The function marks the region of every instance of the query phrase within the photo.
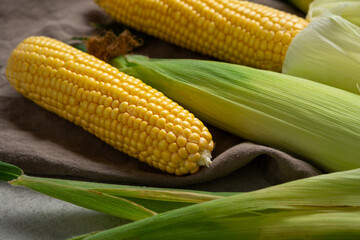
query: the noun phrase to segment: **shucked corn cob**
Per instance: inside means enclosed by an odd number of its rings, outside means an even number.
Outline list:
[[[277,71],[281,71],[282,66],[288,46],[299,31],[306,27],[308,23],[305,19],[266,6],[246,1],[228,0],[105,0],[95,0],[97,4],[115,20],[142,31],[183,47],[227,61],[253,67]]]
[[[159,92],[139,80],[120,72],[115,68],[94,57],[56,40],[44,37],[30,37],[19,44],[9,57],[6,72],[7,77],[14,88],[26,97],[48,110],[82,127],[114,147],[154,167],[172,174],[181,175],[198,172],[200,166],[209,164],[212,150],[214,146],[211,135],[203,123],[186,110]]]

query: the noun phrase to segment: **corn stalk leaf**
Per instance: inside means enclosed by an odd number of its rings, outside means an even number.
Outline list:
[[[135,186],[113,184],[93,182],[80,181],[49,178],[41,178],[52,182],[62,184],[79,187],[81,188],[98,191],[112,195],[116,196],[137,198],[157,200],[164,201],[169,201],[191,203],[198,203],[206,201],[212,200],[226,196],[232,195],[235,193],[227,192],[212,192],[180,189],[162,188]]]
[[[21,169],[13,165],[2,162],[0,162],[0,178],[6,181],[13,180],[11,184],[24,186],[47,195],[55,197],[65,201],[71,202],[77,205],[105,213],[112,213],[121,216],[120,211],[124,211],[118,203],[115,211],[107,209],[97,209],[102,197],[109,198],[109,205],[113,201],[118,201],[122,204],[127,204],[131,207],[139,208],[140,211],[144,210],[148,214],[150,210],[156,212],[162,212],[191,205],[192,204],[199,203],[216,199],[235,194],[236,193],[216,192],[211,192],[164,188],[157,188],[134,186],[112,184],[61,179],[38,177],[32,177],[24,175]],[[77,200],[78,196],[74,199],[70,196],[75,196],[76,194],[85,195],[92,201],[84,202]],[[131,209],[125,208],[125,211],[130,211]],[[60,192],[56,192],[58,188]]]
[[[71,240],[82,240],[86,238],[87,237],[89,237],[93,235],[99,233],[97,232],[92,232],[90,233],[89,233],[81,235],[74,237],[71,238]]]
[[[142,220],[97,233],[85,238],[85,240],[126,239],[192,239],[216,239],[220,237],[224,239],[344,239],[360,239],[360,169],[350,170],[350,171],[327,174],[291,182],[248,193],[244,193],[167,212]]]
[[[21,169],[14,165],[3,162],[0,161],[0,180],[5,181],[9,181],[17,178],[23,174],[23,172]]]
[[[112,184],[92,182],[68,180],[48,178],[40,178],[49,182],[66,186],[77,187],[84,189],[108,194],[109,195],[120,197],[129,200],[156,212],[164,212],[170,210],[187,206],[193,204],[217,199],[235,194],[236,193],[224,192],[210,192],[178,189],[143,187]]]
[[[45,179],[23,175],[9,182],[13,185],[17,185],[24,186],[35,191],[46,194],[47,195],[83,207],[107,214],[134,221],[155,215],[156,213],[140,205],[126,199],[110,195],[105,193],[57,183],[54,183]]]
[[[204,215],[200,214],[195,218],[181,218],[177,220],[172,216],[168,221],[165,217],[160,221],[155,221],[154,224],[160,224],[158,228],[148,225],[140,225],[143,221],[135,224],[122,226],[117,229],[120,232],[115,233],[110,231],[97,233],[80,239],[89,240],[135,239],[144,240],[171,239],[178,240],[186,239],[215,240],[220,238],[227,239],[271,239],[275,240],[280,239],[311,239],[315,240],[324,239],[359,239],[360,233],[359,229],[360,213],[359,209],[347,209],[342,211],[331,209],[325,209],[321,210],[304,211],[289,212],[279,212],[263,215],[250,215],[239,217],[228,217],[214,218],[210,217],[206,219]]]

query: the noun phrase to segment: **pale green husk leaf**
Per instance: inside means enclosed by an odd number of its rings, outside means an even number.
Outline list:
[[[239,65],[220,62],[183,59],[164,60],[150,59],[142,56],[131,55],[114,59],[110,62],[121,71],[138,78],[160,91],[193,113],[201,120],[246,139],[280,149],[309,161],[325,171],[338,171],[356,168],[360,167],[360,100],[359,96],[342,90],[312,81],[283,74],[246,67]]]
[[[306,17],[308,21],[312,21],[320,17],[336,15],[340,16],[356,25],[360,26],[360,0],[315,0],[310,4],[310,8]]]
[[[91,235],[83,238],[87,240],[124,239],[138,239],[142,240],[171,239],[175,240],[186,239],[250,239],[360,239],[360,169],[323,175],[291,182],[248,193],[244,193],[163,213],[152,217]]]
[[[283,73],[308,79],[349,91],[356,94],[360,94],[359,83],[360,85],[360,28],[341,17],[337,16],[330,16],[328,17],[322,17],[314,20],[294,38],[288,49],[284,62],[282,71]]]

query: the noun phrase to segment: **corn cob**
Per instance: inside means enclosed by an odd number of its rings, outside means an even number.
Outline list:
[[[196,173],[202,165],[210,164],[211,152],[214,146],[211,135],[203,123],[186,110],[159,92],[139,80],[120,72],[115,68],[94,57],[63,43],[53,39],[44,37],[29,37],[19,44],[9,57],[6,73],[10,83],[16,90],[42,107],[84,128],[115,148],[152,166],[172,174],[180,175]]]
[[[289,45],[298,32],[309,24],[305,19],[265,6],[251,2],[234,0],[116,0],[95,0],[98,5],[114,19],[129,26],[185,48],[215,57],[221,60],[254,67],[276,71],[280,71]]]

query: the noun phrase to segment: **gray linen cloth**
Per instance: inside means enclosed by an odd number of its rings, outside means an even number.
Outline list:
[[[75,1],[67,0],[56,1],[34,0],[13,0],[11,1],[1,1],[0,16],[1,27],[0,44],[0,66],[1,70],[0,89],[0,160],[14,164],[20,167],[29,175],[35,175],[92,180],[97,181],[153,186],[176,187],[181,187],[219,191],[249,191],[288,181],[320,174],[319,170],[306,162],[275,149],[249,142],[210,126],[216,145],[213,155],[213,162],[210,168],[204,168],[195,175],[180,177],[169,175],[152,168],[114,149],[81,128],[41,108],[15,91],[6,80],[5,71],[7,58],[16,45],[28,36],[41,35],[50,37],[67,42],[73,36],[88,36],[94,31],[91,22],[106,22],[110,21],[109,17],[90,0],[79,0]],[[136,53],[159,58],[191,58],[210,59],[201,55],[164,42],[154,38],[150,38],[143,47],[139,48]],[[299,14],[296,10],[285,3],[280,1],[257,1],[280,9]]]

